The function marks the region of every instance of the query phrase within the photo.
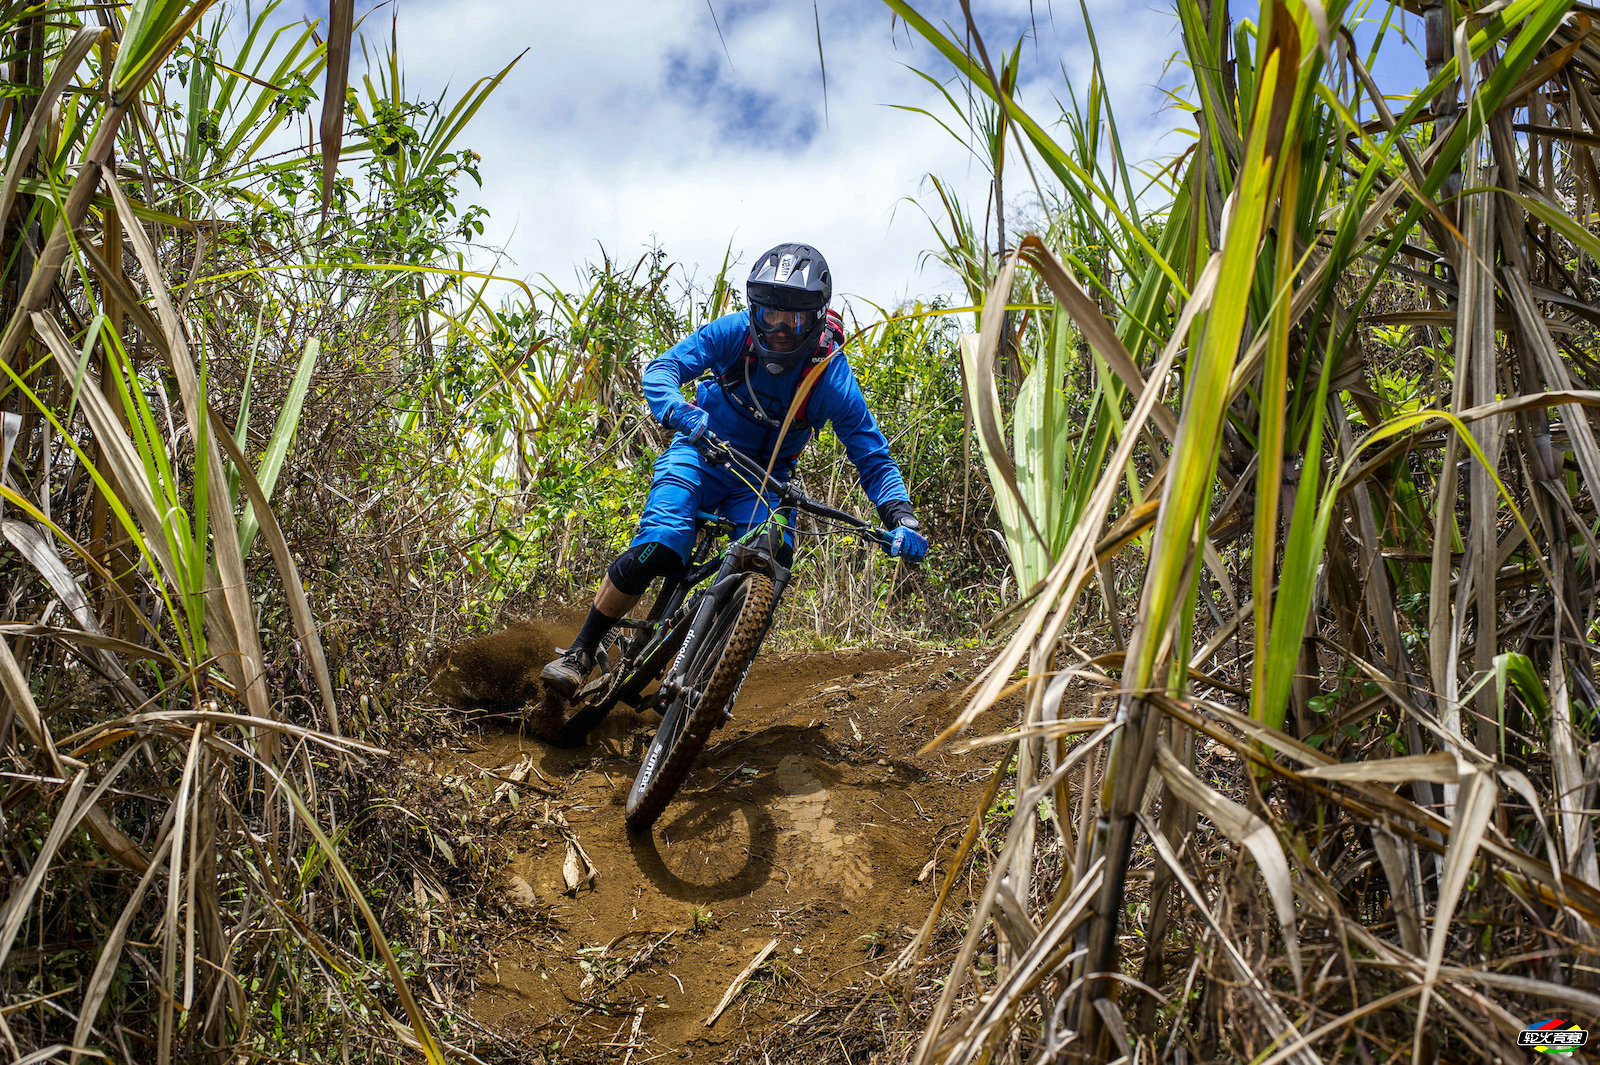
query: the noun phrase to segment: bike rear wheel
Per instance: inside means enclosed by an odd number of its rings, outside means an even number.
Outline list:
[[[626,825],[631,832],[648,831],[676,794],[712,731],[723,718],[758,649],[773,604],[774,586],[770,576],[752,572],[730,593],[717,610],[684,671],[684,691],[672,699],[651,742],[628,799]]]

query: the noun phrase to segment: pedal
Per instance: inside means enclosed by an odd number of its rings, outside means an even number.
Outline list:
[[[563,727],[553,739],[555,745],[565,747],[581,746],[586,742],[589,735],[608,716],[609,710],[602,702],[591,701],[583,704],[567,719]]]

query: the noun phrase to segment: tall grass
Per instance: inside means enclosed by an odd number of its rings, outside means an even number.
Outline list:
[[[987,296],[992,309],[1009,299],[1019,273],[1048,287],[1088,345],[1101,400],[1080,430],[1105,441],[1077,503],[1028,499],[1001,467],[994,491],[1072,518],[1041,587],[948,734],[964,729],[1026,670],[1026,709],[1014,733],[995,738],[1016,767],[1015,817],[916,1061],[1107,1059],[1126,1053],[1288,1060],[1514,1055],[1521,1026],[1552,1011],[1595,1012],[1593,926],[1600,916],[1588,750],[1595,741],[1596,489],[1593,255],[1593,107],[1586,22],[1561,3],[1524,0],[1474,13],[1429,3],[1402,10],[1276,1],[1237,21],[1226,2],[1177,4],[1196,139],[1170,167],[1169,195],[1155,212],[1103,158],[1124,159],[1097,70],[1065,116],[1066,141],[1016,100],[969,27],[941,30],[900,0],[887,4],[1004,117],[1060,192],[1049,230],[1016,241]],[[1086,587],[1108,565],[1138,580],[1124,653],[1084,656],[1072,638]],[[1428,44],[1429,83],[1402,98],[1373,82],[1381,54],[1406,45],[1392,27],[1363,52],[1352,29],[1358,17],[1408,22]],[[1009,340],[1047,358],[1046,332],[1006,332],[987,312],[974,361],[988,369]],[[990,456],[1004,453],[998,398],[979,381],[969,395]],[[1068,716],[1064,696],[1085,682],[1115,708],[1101,724]],[[971,962],[989,936],[1002,941],[998,973],[976,977]]]
[[[264,146],[294,132],[330,67],[347,68],[349,36],[329,45],[315,25],[277,24],[278,3],[235,15],[208,2],[142,1],[93,10],[62,4],[0,6],[0,40],[9,83],[0,111],[6,146],[0,217],[4,235],[0,301],[4,452],[0,467],[6,613],[0,632],[0,759],[4,759],[4,916],[0,920],[1,1040],[24,1060],[233,1060],[238,1054],[328,1052],[395,1058],[413,1046],[434,1062],[444,1053],[355,877],[322,827],[337,774],[378,749],[350,733],[297,552],[278,519],[278,492],[322,352],[348,357],[351,340],[324,321],[291,347],[298,308],[320,305],[306,274],[280,285],[274,267],[320,268],[286,192],[309,177],[334,190],[342,151],[264,158]],[[341,123],[345,88],[328,83]]]

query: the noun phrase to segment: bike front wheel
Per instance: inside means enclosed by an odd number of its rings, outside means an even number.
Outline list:
[[[775,591],[770,576],[751,572],[718,607],[683,672],[683,691],[671,700],[646,754],[628,799],[626,822],[630,832],[648,831],[664,811],[690,771],[696,758],[734,697],[755,656],[772,609]]]

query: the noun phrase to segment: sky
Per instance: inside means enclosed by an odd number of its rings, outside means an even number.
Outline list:
[[[909,198],[929,193],[923,178],[932,172],[961,192],[981,220],[989,176],[964,145],[929,118],[892,106],[923,107],[960,128],[959,117],[914,67],[948,82],[953,71],[934,49],[874,0],[763,0],[554,0],[508,4],[479,0],[399,0],[373,10],[360,30],[380,44],[394,16],[410,93],[418,99],[464,88],[527,51],[460,140],[482,154],[483,188],[467,194],[489,210],[483,242],[506,251],[498,272],[574,286],[581,266],[601,256],[630,263],[655,244],[702,285],[711,280],[729,250],[745,268],[766,248],[789,239],[812,243],[829,259],[837,290],[886,306],[955,290],[953,274],[920,258],[934,242],[925,215]],[[1147,5],[1094,0],[1089,4],[1122,132],[1135,160],[1175,154],[1185,143],[1162,133],[1187,119],[1169,109],[1159,85],[1179,42],[1174,15],[1157,0]],[[975,0],[975,18],[992,55],[1025,36],[1019,97],[1042,121],[1057,115],[1069,76],[1080,89],[1088,83],[1089,51],[1077,0]],[[962,19],[955,0],[922,0],[916,7],[937,25]],[[819,25],[826,71],[826,94],[816,48]],[[1025,193],[1020,166],[1010,187]]]

